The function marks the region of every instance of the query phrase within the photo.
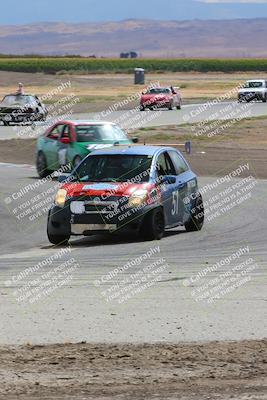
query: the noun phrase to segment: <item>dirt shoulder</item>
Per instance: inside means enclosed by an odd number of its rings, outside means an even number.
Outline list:
[[[260,148],[251,148],[247,145],[231,146],[231,143],[216,143],[216,145],[208,144],[192,141],[192,154],[185,154],[183,146],[176,147],[184,153],[184,155],[189,162],[193,170],[200,176],[223,176],[233,169],[240,163],[249,163],[250,167],[248,174],[253,174],[256,178],[267,179],[267,145]],[[25,140],[14,139],[10,140],[0,140],[0,162],[22,164],[35,164],[35,140]],[[150,140],[146,143],[160,143],[171,144],[179,142],[184,143],[184,139],[179,138],[175,141],[164,140],[159,141]]]
[[[137,345],[127,344],[117,345],[81,343],[77,344],[1,347],[0,354],[0,373],[1,377],[0,394],[1,398],[9,399],[17,397],[25,399],[58,398],[85,399],[178,399],[249,399],[267,399],[267,340],[260,341],[218,342],[199,344],[151,344]]]

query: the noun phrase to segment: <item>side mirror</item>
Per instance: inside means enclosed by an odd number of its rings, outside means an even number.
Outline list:
[[[60,139],[60,142],[63,144],[70,144],[71,142],[69,138],[68,137],[64,137]]]
[[[176,176],[170,175],[166,175],[162,177],[162,181],[160,182],[167,184],[172,184],[176,183]]]
[[[138,143],[139,142],[139,138],[137,137],[132,137],[132,142],[134,143]]]
[[[70,174],[67,174],[63,175],[59,175],[57,178],[58,182],[62,183],[68,180],[70,176]]]

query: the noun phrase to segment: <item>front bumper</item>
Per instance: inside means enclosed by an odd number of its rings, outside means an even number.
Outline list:
[[[155,204],[145,205],[137,209],[131,208],[126,208],[122,210],[119,208],[115,210],[107,210],[106,206],[102,207],[89,205],[86,212],[80,213],[71,212],[71,202],[77,202],[77,199],[73,199],[68,202],[64,208],[60,208],[55,205],[52,206],[48,216],[48,229],[51,234],[61,236],[74,235],[82,235],[86,236],[99,233],[133,232],[138,232],[142,224],[145,215],[155,207]]]
[[[239,93],[238,96],[239,101],[247,101],[258,100],[262,101],[263,100],[265,95],[262,93],[258,92],[254,92],[252,91],[253,92]]]
[[[151,107],[156,107],[158,108],[169,107],[171,103],[171,100],[167,99],[163,99],[165,100],[152,100],[144,102],[141,102],[140,105],[144,107],[150,108]]]
[[[45,118],[45,116],[39,113],[23,113],[19,114],[15,113],[0,113],[0,122],[7,123],[17,123],[30,122],[37,121],[41,120]]]

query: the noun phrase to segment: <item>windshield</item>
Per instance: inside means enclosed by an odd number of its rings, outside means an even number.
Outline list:
[[[263,86],[263,82],[259,81],[252,81],[254,82],[250,81],[252,82],[246,82],[244,86],[244,88],[259,88]]]
[[[34,97],[30,96],[20,95],[6,95],[2,101],[2,105],[8,106],[12,106],[16,105],[21,106],[25,106],[36,105],[36,101],[35,101]]]
[[[170,89],[168,88],[155,88],[151,89],[146,93],[151,94],[167,94],[171,93]]]
[[[131,180],[136,183],[143,182],[148,182],[150,170],[152,160],[152,156],[142,155],[96,155],[87,157],[80,165],[75,172],[75,178],[79,181],[90,182],[88,181],[101,182],[126,182]]]
[[[116,142],[125,141],[129,142],[129,139],[125,133],[116,125],[107,124],[105,125],[80,125],[76,126],[77,142],[96,142],[109,141]]]

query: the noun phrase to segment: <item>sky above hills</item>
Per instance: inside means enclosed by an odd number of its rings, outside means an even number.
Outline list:
[[[45,21],[51,22],[56,21],[72,22],[74,23],[96,21],[114,21],[137,18],[145,19],[176,20],[199,19],[222,19],[267,17],[267,0],[164,0],[101,0],[11,0],[1,3],[0,24],[18,24],[31,23]]]

